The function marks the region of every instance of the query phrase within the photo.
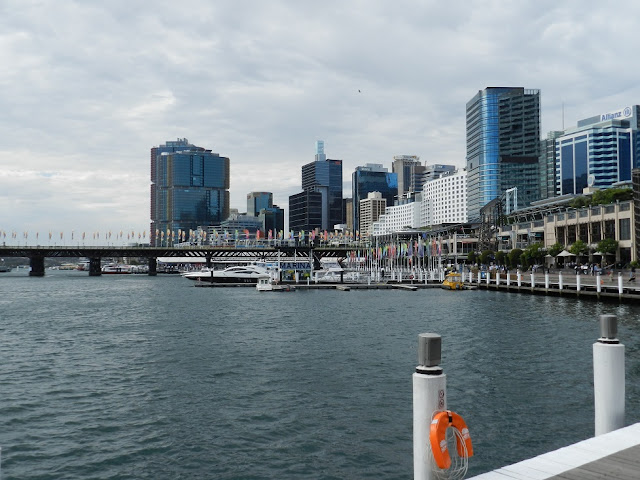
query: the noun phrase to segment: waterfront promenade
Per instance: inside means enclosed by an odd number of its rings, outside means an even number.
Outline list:
[[[561,271],[547,274],[529,272],[521,273],[502,273],[490,272],[489,278],[485,277],[478,279],[477,273],[470,278],[467,273],[467,285],[475,285],[479,288],[484,289],[545,295],[564,296],[573,296],[588,299],[619,301],[627,303],[640,301],[640,284],[625,271],[615,272],[611,275],[600,276],[596,275],[576,274],[570,271],[567,273]]]

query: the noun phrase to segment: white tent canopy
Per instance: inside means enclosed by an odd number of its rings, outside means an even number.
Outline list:
[[[571,253],[566,250],[561,251],[556,257],[562,257],[575,256],[575,255]]]

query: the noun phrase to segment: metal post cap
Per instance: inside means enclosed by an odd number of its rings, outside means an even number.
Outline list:
[[[600,336],[602,339],[611,340],[617,339],[617,315],[600,315]]]
[[[439,365],[441,360],[441,336],[433,333],[423,333],[419,335],[418,361],[418,365],[428,367],[435,367]]]

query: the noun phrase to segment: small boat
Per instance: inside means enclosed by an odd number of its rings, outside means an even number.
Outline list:
[[[259,291],[273,291],[274,287],[270,277],[269,276],[259,277],[256,286],[256,290]]]
[[[445,279],[442,283],[442,287],[446,289],[455,290],[460,290],[464,289],[464,283],[462,282],[462,278],[460,273],[451,272],[446,275]]]

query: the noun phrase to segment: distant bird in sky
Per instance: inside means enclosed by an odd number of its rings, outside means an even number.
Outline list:
[[[358,89],[358,92],[361,93],[360,89]]]

